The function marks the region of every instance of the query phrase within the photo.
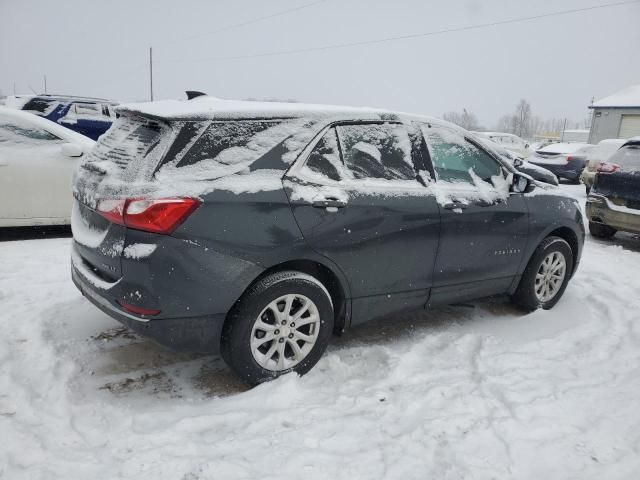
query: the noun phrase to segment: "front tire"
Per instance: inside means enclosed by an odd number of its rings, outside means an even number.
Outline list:
[[[607,225],[591,222],[589,222],[589,228],[590,234],[594,237],[604,239],[608,239],[614,236],[617,230]]]
[[[293,371],[301,375],[305,374],[318,362],[328,345],[334,322],[334,312],[331,298],[327,290],[315,277],[296,271],[285,271],[272,274],[262,279],[249,289],[232,309],[223,328],[221,353],[225,361],[238,377],[253,386]]]
[[[564,293],[573,269],[573,257],[570,245],[563,238],[552,236],[546,238],[537,248],[531,258],[524,272],[517,289],[511,300],[518,306],[527,311],[532,311],[539,308],[550,309],[557,303]]]

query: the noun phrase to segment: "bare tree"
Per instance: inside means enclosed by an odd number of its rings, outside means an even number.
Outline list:
[[[467,130],[476,130],[479,128],[479,124],[477,118],[473,113],[463,109],[462,113],[451,111],[443,114],[443,119],[450,122],[455,124]]]
[[[531,123],[532,117],[532,111],[531,106],[525,99],[521,99],[516,107],[516,111],[514,117],[516,124],[516,130],[514,133],[522,138],[529,138],[532,134],[532,127]]]

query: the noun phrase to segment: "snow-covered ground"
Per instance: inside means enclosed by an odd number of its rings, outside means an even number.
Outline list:
[[[336,340],[319,364],[304,378],[291,375],[247,391],[216,358],[171,353],[126,331],[82,298],[69,279],[69,238],[0,242],[0,479],[110,479],[117,478],[190,480],[203,479],[508,479],[631,479],[640,476],[640,279],[640,239],[626,236],[605,243],[588,239],[579,272],[554,310],[523,315],[500,299],[448,308],[357,327]],[[583,186],[562,186],[583,200]]]

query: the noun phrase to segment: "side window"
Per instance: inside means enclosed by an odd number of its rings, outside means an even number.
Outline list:
[[[74,109],[77,116],[82,118],[89,117],[101,117],[101,112],[99,104],[85,103],[75,103],[72,108]]]
[[[340,158],[340,153],[338,145],[338,140],[335,128],[331,127],[314,147],[301,171],[306,177],[317,175],[323,176],[335,181],[341,181],[344,177],[344,167]]]
[[[210,167],[223,167],[227,165],[236,165],[254,161],[269,151],[279,142],[283,141],[287,135],[285,131],[280,137],[275,130],[282,123],[278,121],[254,121],[249,120],[245,121],[212,122],[200,136],[187,153],[177,163],[176,167],[182,167],[199,163],[206,160]]]
[[[377,178],[382,179],[415,179],[416,175],[411,156],[411,143],[407,132],[403,125],[386,123],[380,124],[345,125],[338,126],[337,130],[345,165],[355,179]]]
[[[49,141],[61,141],[58,137],[46,131],[21,120],[2,117],[0,117],[0,144],[5,142],[10,143],[41,143]]]
[[[502,175],[502,169],[499,163],[487,153],[468,141],[461,135],[453,131],[443,129],[423,128],[425,139],[428,145],[434,168],[439,179],[447,181],[473,183],[472,172],[482,180],[490,182],[493,176]]]

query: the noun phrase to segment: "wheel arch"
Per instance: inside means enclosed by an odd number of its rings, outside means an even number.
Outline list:
[[[334,309],[334,333],[341,333],[349,324],[351,311],[350,307],[348,285],[344,278],[327,265],[316,260],[306,259],[296,259],[286,261],[270,266],[263,271],[247,286],[238,299],[242,298],[249,289],[258,282],[269,275],[282,271],[293,270],[308,274],[319,280],[329,292]]]
[[[571,273],[572,277],[577,269],[580,259],[582,244],[578,233],[572,228],[566,225],[554,225],[545,230],[536,240],[531,246],[526,262],[524,262],[522,267],[523,271],[529,263],[539,245],[547,238],[553,236],[561,238],[567,242],[571,249],[572,253],[573,267]]]

